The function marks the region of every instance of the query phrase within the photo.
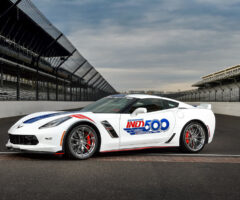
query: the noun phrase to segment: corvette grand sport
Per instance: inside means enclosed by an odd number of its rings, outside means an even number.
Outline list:
[[[205,145],[212,142],[215,129],[215,117],[211,109],[211,104],[202,104],[196,107],[174,100],[157,96],[147,95],[123,95],[119,94],[106,97],[91,104],[79,111],[69,112],[60,111],[54,112],[41,112],[28,115],[24,117],[14,124],[9,130],[9,138],[6,148],[27,151],[60,153],[75,159],[87,159],[97,152],[104,152],[141,149],[146,148],[171,147],[179,147],[183,152],[194,153],[201,151]]]

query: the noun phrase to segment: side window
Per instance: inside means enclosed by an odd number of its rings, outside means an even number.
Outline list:
[[[129,113],[131,113],[136,109],[140,107],[143,107],[147,109],[147,112],[151,112],[163,110],[168,109],[174,108],[178,107],[178,103],[176,102],[171,101],[162,99],[158,99],[154,98],[155,99],[140,99],[132,105],[133,106],[129,109]]]
[[[143,107],[147,109],[147,112],[152,112],[162,110],[164,109],[164,105],[162,101],[160,100],[162,99],[140,99],[135,103],[133,104],[129,111],[129,113],[131,113],[136,109],[140,107]]]
[[[179,103],[167,100],[162,100],[164,104],[165,109],[169,109],[178,107]]]

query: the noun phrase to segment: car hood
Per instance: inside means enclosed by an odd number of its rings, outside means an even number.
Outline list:
[[[62,111],[52,111],[47,112],[44,112],[34,113],[26,116],[17,121],[14,125],[12,125],[8,131],[8,133],[13,134],[27,134],[30,128],[33,132],[36,128],[38,131],[39,127],[40,127],[54,120],[65,117],[70,117],[69,122],[67,123],[63,123],[60,125],[66,126],[70,125],[68,124],[74,122],[74,120],[77,121],[82,120],[91,121],[92,123],[96,123],[94,114],[90,112],[72,111],[66,111],[68,112]]]
[[[81,119],[82,116],[82,120],[84,115],[85,119],[91,120],[92,119],[88,118],[89,114],[94,114],[90,112],[74,111],[47,111],[45,112],[39,112],[27,115],[16,122],[13,126],[13,127],[21,125],[22,126],[28,125],[26,126],[37,124],[41,125],[42,124],[47,123],[53,120],[63,117],[68,116],[72,116]],[[88,116],[85,116],[86,115]]]

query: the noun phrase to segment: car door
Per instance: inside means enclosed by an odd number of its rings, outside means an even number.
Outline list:
[[[146,146],[157,145],[164,143],[171,137],[173,133],[173,129],[175,125],[175,115],[177,108],[178,104],[172,107],[167,107],[163,99],[157,98],[151,99],[139,99],[129,110],[129,112],[120,115],[120,148],[142,147]],[[138,108],[146,108],[148,113],[141,113],[137,115],[132,114],[134,113],[132,112]]]

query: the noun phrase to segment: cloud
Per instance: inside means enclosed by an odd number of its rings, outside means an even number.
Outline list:
[[[130,89],[146,89],[167,90],[190,89],[192,84],[200,79],[200,77],[207,74],[229,66],[239,64],[240,38],[240,29],[239,25],[240,13],[240,5],[237,0],[161,0],[124,0],[120,1],[100,0],[85,0],[81,1],[75,0],[47,0],[35,1],[40,9],[49,17],[51,21],[59,27],[69,38],[72,43],[76,46],[83,56],[87,58],[91,64],[97,68],[116,89],[121,91]]]
[[[174,84],[185,86],[181,89],[189,89],[193,83],[199,80],[201,76],[227,66],[237,64],[239,60],[238,53],[240,49],[240,45],[234,41],[240,40],[238,33],[211,31],[213,30],[193,30],[183,29],[163,30],[159,28],[152,29],[140,28],[125,32],[124,28],[110,26],[97,31],[91,29],[79,30],[71,34],[69,37],[79,49],[86,58],[117,88],[119,87],[122,90],[127,90],[129,87],[133,89],[152,88],[163,90],[176,90],[181,88],[173,88]],[[188,88],[185,83],[188,82]]]

